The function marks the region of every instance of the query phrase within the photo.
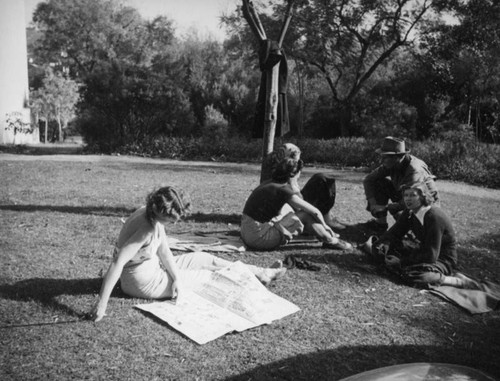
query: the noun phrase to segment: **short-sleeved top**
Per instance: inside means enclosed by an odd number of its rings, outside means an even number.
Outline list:
[[[290,199],[294,195],[299,193],[293,190],[288,183],[276,183],[271,181],[267,181],[259,185],[251,194],[244,205],[243,213],[255,220],[261,223],[267,222],[279,215],[282,208]]]

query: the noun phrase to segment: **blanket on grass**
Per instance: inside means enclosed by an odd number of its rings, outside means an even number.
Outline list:
[[[489,312],[500,309],[500,285],[489,281],[479,281],[471,278],[462,273],[458,273],[454,275],[471,280],[472,286],[469,288],[459,288],[451,286],[429,286],[428,292],[440,297],[447,301],[465,309],[472,314],[477,314]],[[370,236],[366,242],[357,247],[367,254],[371,260],[374,260],[373,246],[376,236]]]
[[[472,314],[477,314],[489,312],[496,310],[500,308],[500,285],[489,281],[479,281],[475,280],[476,286],[471,289],[465,289],[448,286],[429,286],[429,292],[457,305],[465,309]]]
[[[180,233],[176,235],[169,235],[168,239],[170,248],[175,250],[192,252],[196,251],[215,252],[244,252],[246,249],[244,244],[240,237],[240,234],[238,230],[228,230],[224,231],[201,232],[199,231],[194,232]]]
[[[246,246],[240,236],[240,230],[223,230],[221,231],[216,231],[202,232],[200,231],[180,233],[168,236],[169,245],[171,249],[175,250],[191,252],[197,251],[214,252],[240,253],[246,251]],[[319,242],[315,237],[311,236],[300,235],[289,242],[286,246],[306,244],[314,244]]]

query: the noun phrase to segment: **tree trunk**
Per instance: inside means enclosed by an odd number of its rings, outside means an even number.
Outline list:
[[[298,92],[299,106],[298,104],[299,113],[297,131],[297,136],[302,137],[304,133],[304,110],[305,106],[304,103],[305,94],[304,96],[305,90],[304,77],[301,72],[299,68],[297,71],[298,85]]]
[[[59,114],[56,119],[57,119],[58,131],[58,142],[62,142],[63,141],[62,130],[62,125],[61,120]]]
[[[475,122],[476,138],[476,142],[478,142],[482,140],[482,132],[480,128],[480,103],[478,98],[476,101],[476,109]]]
[[[45,139],[44,140],[44,144],[47,144],[48,138],[48,119],[45,119],[44,122],[44,135]]]
[[[264,123],[263,146],[262,154],[264,159],[267,155],[273,151],[277,119],[278,95],[279,64],[279,63],[270,70],[266,71],[266,92],[265,115]],[[261,169],[261,177],[263,172]]]
[[[270,69],[266,70],[266,94],[263,139],[263,163],[268,154],[272,152],[274,147],[274,140],[276,128],[277,118],[278,101],[279,97],[278,93],[279,77],[279,62]],[[242,10],[243,16],[248,23],[252,31],[261,45],[269,41],[268,40],[262,24],[250,0],[242,0]],[[277,42],[277,48],[281,49],[285,35],[292,17],[292,12],[294,0],[288,0],[285,14],[285,18]],[[263,170],[261,170],[261,183],[262,179]],[[265,63],[266,58],[260,63]]]
[[[350,132],[352,114],[351,105],[349,102],[344,102],[340,107],[339,113],[340,133],[342,137],[348,137]]]

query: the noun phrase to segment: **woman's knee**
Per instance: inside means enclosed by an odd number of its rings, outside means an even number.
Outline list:
[[[202,268],[205,266],[209,266],[213,265],[214,257],[210,254],[201,251],[199,252],[195,252],[179,255],[181,256],[176,257],[176,262],[180,270],[181,269],[197,269]]]
[[[316,222],[317,222],[311,215],[301,210],[296,212],[296,215],[304,226],[307,227]]]
[[[249,249],[254,250],[272,250],[277,248],[286,242],[285,238],[276,228],[272,232],[268,231],[264,234],[259,235],[257,234],[241,234],[242,240]]]
[[[218,258],[213,255],[205,252],[196,252],[192,254],[194,254],[196,258],[195,259],[196,262],[202,265],[214,265],[217,259]]]

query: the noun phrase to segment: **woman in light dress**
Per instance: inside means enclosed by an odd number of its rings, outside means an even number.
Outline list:
[[[169,186],[158,189],[147,196],[146,205],[135,211],[126,221],[121,229],[110,266],[104,278],[98,298],[90,312],[90,318],[95,321],[101,320],[105,315],[109,299],[116,284],[120,279],[121,288],[124,293],[133,297],[151,299],[160,299],[175,298],[182,294],[183,290],[198,282],[206,281],[212,272],[228,266],[231,262],[203,252],[197,252],[175,256],[171,252],[165,231],[165,227],[188,214],[190,204],[182,193]],[[246,265],[263,284],[267,284],[283,275],[287,269],[282,267],[282,263],[278,261],[269,268],[263,268],[251,265]]]

